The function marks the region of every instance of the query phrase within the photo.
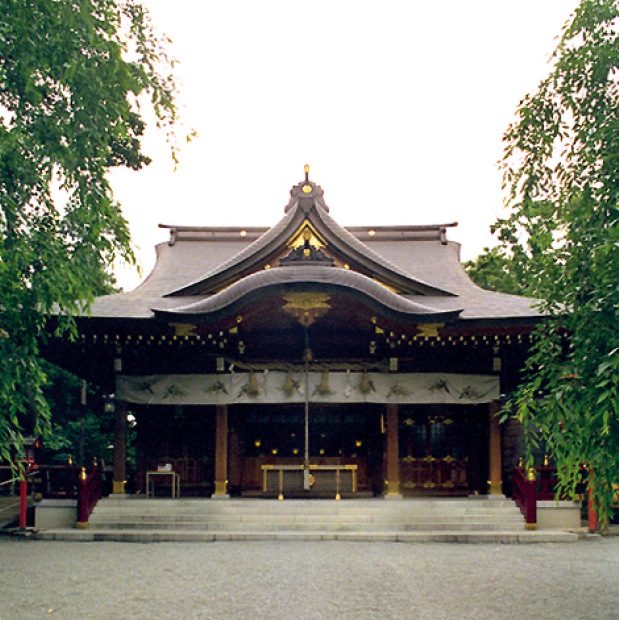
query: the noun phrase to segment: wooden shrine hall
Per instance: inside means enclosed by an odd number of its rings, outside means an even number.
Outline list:
[[[514,466],[513,448],[494,415],[501,395],[515,388],[538,314],[529,299],[486,291],[473,284],[460,264],[460,245],[447,239],[448,225],[342,227],[331,215],[320,187],[310,180],[307,166],[304,180],[292,188],[282,219],[270,228],[168,226],[169,240],[157,246],[157,262],[152,272],[135,291],[97,298],[89,314],[78,319],[78,340],[52,339],[45,354],[53,361],[115,395],[116,431],[113,464],[113,493],[124,494],[127,475],[125,439],[127,412],[136,416],[137,468],[132,486],[139,492],[221,497],[236,496],[277,497],[446,496],[503,493],[502,481]]]

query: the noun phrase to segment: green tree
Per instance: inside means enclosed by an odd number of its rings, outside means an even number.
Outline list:
[[[501,245],[486,249],[475,259],[464,263],[464,267],[467,273],[477,285],[488,290],[517,295],[527,295],[532,287],[529,281],[529,260],[526,255],[521,256],[522,252],[516,257],[509,252],[505,247]]]
[[[46,376],[46,383],[43,390],[45,398],[53,414],[49,431],[44,439],[40,458],[42,464],[66,463],[70,455],[76,465],[88,465],[96,458],[100,464],[111,465],[112,454],[110,447],[114,441],[114,416],[105,411],[106,395],[96,385],[85,386],[79,378],[65,370],[43,360],[42,366]],[[134,421],[128,425],[127,446],[128,464],[130,468],[135,468],[135,442]]]
[[[172,65],[165,53],[165,42],[153,32],[145,7],[139,0],[0,0],[0,459],[10,457],[10,443],[19,444],[24,434],[43,432],[49,425],[49,407],[41,390],[46,378],[38,356],[40,343],[49,329],[72,330],[71,316],[87,309],[113,261],[119,258],[134,263],[127,224],[113,195],[106,175],[115,165],[138,169],[150,162],[141,150],[140,138],[146,126],[139,110],[148,104],[158,125],[172,138],[177,115]]]
[[[619,235],[617,225],[619,214],[619,10],[618,0],[583,0],[564,29],[554,54],[552,70],[533,95],[527,95],[518,107],[516,119],[504,135],[505,150],[502,163],[510,213],[495,226],[505,245],[532,258],[531,294],[542,299],[541,308],[550,317],[539,330],[528,366],[528,378],[515,399],[517,413],[532,443],[543,438],[557,463],[563,492],[574,493],[581,464],[589,468],[589,485],[603,525],[609,518],[613,496],[613,485],[619,482],[619,405]]]

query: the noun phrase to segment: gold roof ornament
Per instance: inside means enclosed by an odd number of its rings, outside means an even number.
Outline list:
[[[287,244],[288,248],[296,248],[308,245],[318,248],[323,248],[327,246],[326,242],[311,223],[306,219],[301,226],[294,232]]]
[[[305,175],[304,184],[302,187],[302,192],[305,194],[310,194],[313,190],[313,188],[309,181],[309,175],[310,167],[307,163],[304,167],[304,171]]]
[[[283,296],[285,304],[282,309],[296,318],[302,325],[309,326],[328,312],[331,307],[328,302],[330,298],[329,294],[306,292],[301,292],[297,293],[290,293]]]

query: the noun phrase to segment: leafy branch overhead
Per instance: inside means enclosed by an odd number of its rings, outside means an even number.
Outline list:
[[[619,259],[619,3],[615,0],[583,0],[566,27],[552,58],[553,68],[534,94],[527,95],[518,107],[516,119],[504,135],[505,150],[502,165],[510,213],[494,226],[508,254],[526,260],[528,293],[542,300],[541,307],[551,318],[538,332],[537,341],[528,365],[528,380],[517,395],[518,415],[535,442],[538,436],[547,442],[561,473],[564,490],[574,492],[580,465],[589,467],[589,483],[603,522],[608,519],[613,499],[613,485],[619,483],[619,288],[618,283]]]
[[[63,317],[59,328],[71,327],[70,316],[83,311],[110,281],[109,269],[117,257],[134,264],[128,227],[109,184],[107,172],[118,165],[138,170],[151,161],[142,151],[140,142],[145,126],[141,108],[148,102],[157,123],[168,135],[174,156],[174,129],[177,118],[172,61],[166,56],[165,41],[154,32],[143,4],[136,0],[36,0],[0,0],[0,292],[2,300],[0,351],[0,456],[6,457],[9,437],[39,429],[50,416],[41,388],[45,380],[38,357],[50,319],[44,318],[52,311]]]

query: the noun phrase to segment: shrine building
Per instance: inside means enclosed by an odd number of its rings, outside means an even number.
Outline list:
[[[77,319],[78,339],[52,339],[46,354],[53,361],[115,395],[116,432],[113,462],[113,493],[126,493],[125,425],[129,410],[137,420],[137,471],[130,488],[145,494],[149,473],[172,471],[181,496],[326,497],[466,496],[504,493],[502,482],[515,465],[514,447],[495,417],[501,396],[515,388],[539,314],[530,299],[483,290],[470,280],[460,263],[460,244],[448,240],[448,229],[456,224],[343,227],[332,216],[320,186],[310,180],[307,166],[304,180],[292,188],[282,219],[270,228],[168,226],[169,240],[158,245],[155,269],[135,291],[97,298],[88,315]]]

